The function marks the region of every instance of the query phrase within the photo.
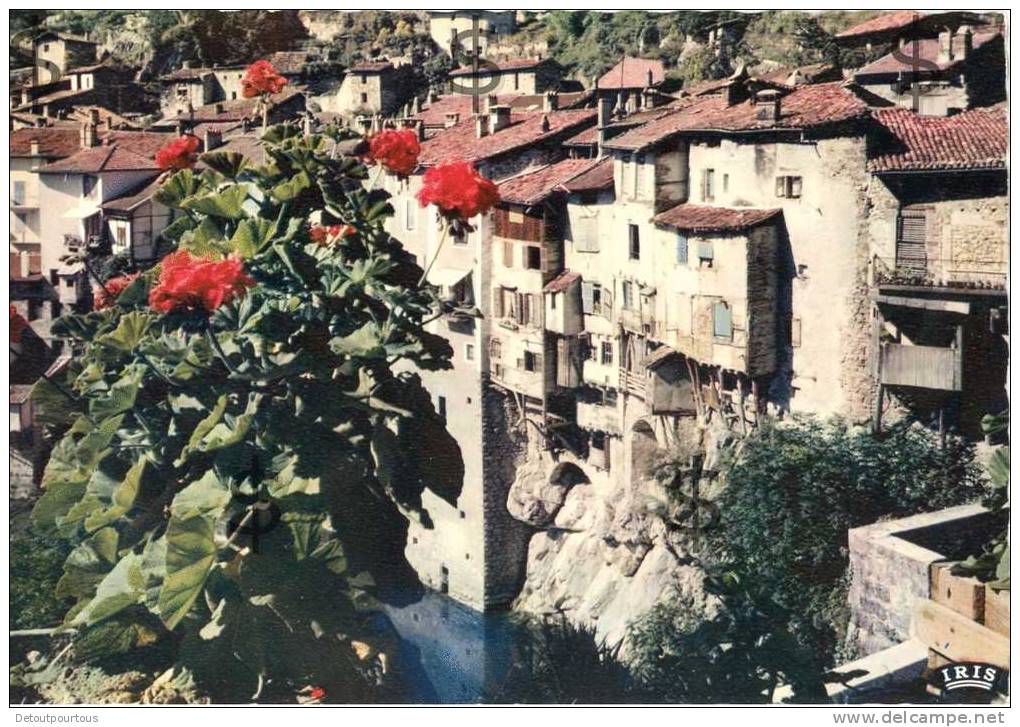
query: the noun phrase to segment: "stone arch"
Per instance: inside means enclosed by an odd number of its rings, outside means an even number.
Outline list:
[[[632,425],[630,432],[631,468],[631,481],[636,484],[647,477],[656,454],[660,448],[659,441],[651,424],[644,419],[640,419]]]

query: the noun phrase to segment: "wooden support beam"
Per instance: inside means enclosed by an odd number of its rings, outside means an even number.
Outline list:
[[[914,630],[916,637],[934,651],[955,662],[983,662],[1009,669],[1010,659],[1010,639],[934,601],[926,599],[918,603],[914,613]]]

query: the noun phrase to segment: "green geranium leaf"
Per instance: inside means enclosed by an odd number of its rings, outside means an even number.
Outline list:
[[[72,623],[78,625],[91,625],[110,617],[129,607],[142,602],[145,594],[145,584],[141,568],[142,556],[129,551],[98,584],[95,595],[89,603],[77,613]]]
[[[272,191],[273,198],[281,202],[291,201],[297,197],[303,191],[311,186],[311,182],[308,176],[305,172],[300,172],[289,180],[275,186]]]
[[[190,198],[182,203],[182,208],[214,217],[229,219],[241,219],[247,216],[243,206],[248,194],[247,186],[241,185],[234,185],[219,192],[203,196]]]
[[[121,316],[117,326],[112,332],[101,335],[95,339],[96,343],[125,352],[130,352],[142,341],[155,316],[139,311],[132,311]]]
[[[242,170],[248,166],[248,161],[243,155],[237,152],[219,151],[202,154],[199,159],[208,167],[230,180],[235,180]]]

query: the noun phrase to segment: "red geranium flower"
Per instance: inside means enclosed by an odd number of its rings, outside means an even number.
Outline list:
[[[414,130],[406,128],[398,130],[388,129],[373,135],[368,139],[369,149],[366,160],[370,163],[379,163],[392,172],[400,176],[405,177],[411,174],[416,166],[421,149],[417,134]]]
[[[480,176],[472,164],[458,161],[438,165],[427,170],[423,179],[423,185],[417,196],[422,208],[434,203],[445,217],[464,220],[487,211],[499,201],[498,189],[492,181]]]
[[[321,700],[326,695],[326,691],[321,687],[312,687],[309,693],[309,697],[314,700]]]
[[[219,261],[193,257],[186,251],[178,251],[163,258],[161,270],[157,285],[150,291],[149,304],[155,310],[166,313],[175,310],[197,310],[212,312],[224,303],[242,295],[255,282],[244,272],[241,260],[233,258]]]
[[[312,241],[320,245],[326,245],[346,237],[351,236],[356,233],[356,228],[350,225],[312,225],[309,229],[309,236]]]
[[[264,94],[278,94],[288,82],[286,78],[278,74],[276,70],[268,60],[260,60],[255,62],[247,68],[245,75],[241,82],[243,96],[248,99]]]
[[[162,147],[155,156],[155,163],[163,170],[190,168],[194,164],[199,144],[199,139],[191,135],[184,135]]]
[[[108,280],[100,287],[93,289],[94,305],[94,310],[101,310],[111,307],[123,291],[137,278],[139,273],[112,278]]]
[[[20,343],[23,331],[28,327],[28,323],[23,316],[19,314],[13,303],[10,307],[10,330],[9,339],[11,343]]]

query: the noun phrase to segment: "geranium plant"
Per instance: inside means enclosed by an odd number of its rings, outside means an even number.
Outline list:
[[[335,154],[334,139],[278,124],[263,134],[266,163],[258,167],[234,152],[203,154],[202,171],[183,169],[166,178],[156,197],[177,216],[163,235],[178,250],[141,276],[107,285],[95,312],[64,317],[54,327],[77,352],[64,385],[40,382],[34,394],[46,425],[63,429],[45,473],[35,520],[75,541],[57,591],[75,602],[61,627],[72,632],[79,659],[162,643],[201,677],[220,677],[242,691],[228,698],[288,699],[310,684],[336,700],[371,699],[394,664],[377,621],[364,611],[388,588],[408,588],[403,554],[408,519],[429,523],[420,501],[425,487],[454,503],[464,474],[460,454],[414,370],[448,368],[451,351],[446,342],[422,327],[441,310],[434,288],[417,285],[421,271],[382,227],[392,210],[383,191],[365,191],[366,167],[356,159]]]

